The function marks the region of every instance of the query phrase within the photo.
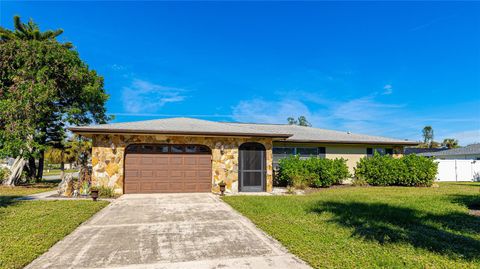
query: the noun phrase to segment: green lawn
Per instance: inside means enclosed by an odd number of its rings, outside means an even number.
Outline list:
[[[55,184],[42,183],[44,184],[38,184],[11,188],[9,187],[0,186],[0,268],[22,268],[47,250],[55,243],[60,240],[71,232],[79,225],[109,203],[102,201],[96,202],[83,200],[81,201],[17,201],[13,198],[54,189]]]
[[[61,170],[59,169],[52,169],[50,170],[44,170],[43,172],[43,176],[61,175]],[[64,173],[74,173],[80,171],[77,169],[68,169],[64,171],[66,172]]]
[[[292,252],[316,268],[480,268],[480,217],[469,215],[469,208],[480,208],[480,183],[444,183],[438,188],[391,187],[352,187],[324,189],[318,192],[304,196],[235,196],[225,197],[224,201],[249,218],[259,227],[278,240]]]

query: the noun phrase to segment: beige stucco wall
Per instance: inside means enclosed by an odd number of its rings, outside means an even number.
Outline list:
[[[330,159],[341,158],[346,159],[349,170],[353,175],[357,162],[362,158],[366,156],[366,152],[367,148],[394,148],[394,157],[398,157],[403,155],[403,146],[384,145],[350,144],[339,144],[317,143],[306,143],[284,142],[274,142],[274,146],[283,147],[325,147],[325,157]]]
[[[238,192],[238,149],[240,145],[246,142],[257,142],[263,144],[266,149],[266,167],[267,171],[266,180],[266,188],[267,192],[271,192],[273,183],[272,172],[272,138],[224,137],[177,136],[155,135],[105,135],[93,135],[92,160],[92,182],[94,186],[104,186],[114,188],[117,193],[123,193],[124,171],[124,157],[125,149],[129,144],[144,143],[183,144],[200,144],[208,146],[212,151],[212,192],[219,192],[218,184],[223,180],[227,184],[226,188],[227,192]],[[223,146],[223,154],[220,152]]]
[[[332,159],[339,158],[343,158],[347,160],[347,165],[349,168],[350,173],[354,174],[354,169],[358,161],[362,158],[366,156],[366,146],[344,146],[338,145],[340,146],[326,146],[326,158]]]

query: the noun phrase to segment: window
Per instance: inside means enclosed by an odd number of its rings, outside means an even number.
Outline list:
[[[325,147],[310,147],[307,146],[303,147],[274,147],[272,151],[273,153],[273,164],[275,168],[278,166],[278,161],[281,159],[288,157],[292,155],[298,155],[301,157],[300,158],[304,159],[312,157],[325,157],[326,149]]]
[[[171,152],[174,153],[180,153],[184,152],[184,146],[180,145],[172,145],[171,148]]]
[[[157,144],[138,144],[136,145],[129,145],[126,149],[126,153],[142,153],[142,154],[146,153],[150,154],[173,153],[179,153],[177,154],[184,153],[194,154],[196,153],[201,154],[212,153],[209,147],[202,145],[179,145]]]
[[[156,152],[161,153],[168,153],[169,151],[169,146],[167,145],[158,145],[160,146],[156,146]]]
[[[282,154],[291,155],[295,154],[295,148],[291,147],[274,147],[273,150],[273,154]]]
[[[186,147],[185,145],[185,152],[188,153],[195,153],[196,151],[196,146],[191,145],[187,145]]]
[[[366,154],[370,156],[372,156],[374,153],[375,152],[381,155],[393,155],[393,148],[367,148],[366,150]]]

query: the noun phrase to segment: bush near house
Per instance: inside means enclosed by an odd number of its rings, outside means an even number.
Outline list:
[[[423,156],[409,155],[398,158],[393,158],[392,156],[375,154],[373,157],[363,157],[357,164],[355,171],[355,178],[366,181],[369,185],[386,186],[392,185],[403,186],[431,186],[434,181],[438,169],[437,164],[431,159]]]
[[[318,187],[328,187],[335,184],[340,184],[343,179],[350,177],[345,159],[342,158],[338,159],[332,159],[316,158],[302,159],[298,156],[293,156],[279,160],[279,169],[278,178],[281,183],[298,188],[303,188],[307,186]]]

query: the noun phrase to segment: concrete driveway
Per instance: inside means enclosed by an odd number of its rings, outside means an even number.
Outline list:
[[[306,268],[310,268],[297,258],[290,254],[277,242],[255,227],[250,221],[239,214],[213,194],[148,194],[146,195],[125,195],[115,201],[54,246],[46,253],[31,263],[27,268],[181,268]]]

